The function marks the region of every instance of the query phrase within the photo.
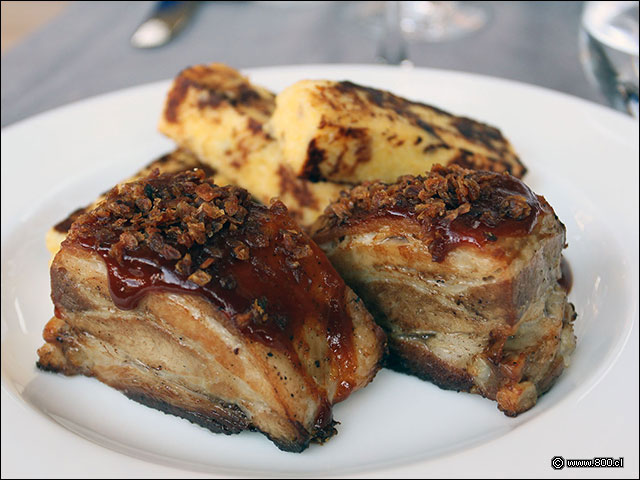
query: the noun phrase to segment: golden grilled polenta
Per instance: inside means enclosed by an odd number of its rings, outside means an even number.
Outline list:
[[[286,161],[298,176],[315,180],[321,179],[344,183],[356,183],[369,180],[395,181],[399,176],[407,174],[421,175],[435,164],[457,164],[497,171],[507,171],[518,177],[523,175],[524,169],[509,143],[497,129],[464,117],[458,117],[428,105],[409,101],[386,92],[346,82],[304,80],[289,87],[276,97],[276,107],[270,122],[270,127],[279,143]]]
[[[425,173],[434,164],[457,164],[465,167],[509,172],[520,178],[525,170],[508,142],[496,128],[462,117],[457,117],[430,106],[406,100],[386,92],[356,85],[350,82],[300,81],[276,96],[263,88],[254,85],[237,71],[221,64],[191,66],[176,77],[166,100],[164,112],[158,128],[182,148],[190,150],[235,184],[247,189],[259,200],[266,203],[273,197],[279,197],[304,228],[309,226],[338,195],[345,185],[376,179],[391,182],[401,175]]]
[[[207,66],[196,66],[185,70],[176,78],[167,98],[164,114],[159,123],[160,131],[177,142],[180,146],[193,152],[236,185],[245,188],[255,197],[267,205],[272,197],[278,197],[288,206],[290,213],[305,227],[314,222],[328,204],[338,196],[343,186],[330,182],[314,182],[298,178],[289,165],[284,161],[279,143],[264,128],[275,108],[275,96],[262,88],[254,86],[238,72],[224,65],[214,64]]]

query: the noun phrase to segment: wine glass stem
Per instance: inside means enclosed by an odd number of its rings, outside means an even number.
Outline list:
[[[383,30],[378,46],[377,59],[384,63],[395,65],[400,64],[408,60],[407,46],[405,38],[400,25],[400,1],[385,1],[385,16]]]

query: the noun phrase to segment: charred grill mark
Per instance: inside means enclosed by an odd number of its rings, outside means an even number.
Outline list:
[[[357,145],[354,152],[355,162],[351,165],[344,165],[343,160],[345,154],[346,154],[350,144],[348,140],[344,142],[337,142],[344,145],[344,149],[338,157],[336,163],[326,177],[330,177],[341,171],[348,174],[353,174],[360,164],[365,163],[370,161],[372,157],[372,140],[366,128],[358,128],[335,126],[337,130],[336,139],[343,138],[351,139]]]
[[[430,144],[425,146],[423,150],[423,153],[428,153],[437,150],[441,149],[445,149],[447,150],[451,148],[449,145],[442,143],[444,144]]]
[[[344,95],[348,95],[352,101],[355,106],[359,109],[364,111],[369,110],[368,105],[362,100],[358,94],[358,90],[359,86],[351,82],[347,81],[343,81],[341,82],[337,82],[333,87],[338,93]]]
[[[416,125],[432,135],[435,138],[442,141],[441,137],[436,133],[436,129],[426,122],[422,120],[416,115],[411,112],[406,112],[411,114],[409,115],[405,114],[406,117],[415,122]]]
[[[258,134],[258,133],[262,132],[262,124],[254,119],[254,118],[250,117],[248,120],[247,124],[247,128],[254,134]]]
[[[223,102],[228,102],[231,106],[236,107],[243,105],[246,106],[259,107],[262,101],[262,97],[256,91],[245,85],[243,85],[238,89],[237,96],[233,96],[226,94],[222,94],[209,89],[209,100],[201,100],[197,103],[199,108],[212,107],[216,108],[218,106]],[[269,114],[269,110],[263,109],[263,113]],[[197,88],[203,88],[198,85]]]
[[[316,143],[316,139],[312,139],[307,150],[307,156],[301,176],[312,182],[319,182],[322,178],[319,166],[325,159],[325,151],[317,147]]]
[[[164,116],[169,123],[178,123],[178,109],[186,97],[190,88],[199,89],[202,93],[198,100],[198,108],[216,108],[225,102],[234,107],[244,106],[256,109],[268,116],[273,112],[273,94],[269,98],[265,98],[236,72],[220,68],[205,66],[197,66],[183,70],[174,82],[173,86],[169,93],[165,107]]]
[[[173,86],[169,93],[165,107],[164,116],[167,121],[173,123],[177,123],[177,112],[180,105],[183,101],[192,82],[180,75],[175,81]]]
[[[477,170],[488,170],[500,173],[507,172],[517,177],[522,177],[527,170],[518,162],[521,168],[518,170],[514,170],[512,165],[504,159],[492,157],[491,159],[483,155],[474,153],[467,150],[461,149],[459,154],[451,160],[449,161],[448,165],[457,165],[463,168]]]
[[[371,103],[381,108],[391,110],[414,125],[420,128],[442,142],[439,133],[445,130],[435,126],[423,120],[413,109],[415,107],[428,109],[433,112],[451,119],[451,130],[447,127],[446,132],[460,135],[469,141],[483,146],[496,154],[496,158],[485,159],[482,168],[497,171],[507,171],[520,179],[526,172],[526,169],[515,154],[510,149],[508,141],[504,138],[499,129],[464,117],[456,117],[450,113],[428,104],[407,100],[384,91],[358,85],[347,81],[336,83],[335,90],[341,94],[349,95],[351,99],[357,100],[360,109],[369,111],[373,115],[370,107],[362,101],[360,94],[364,94]],[[414,145],[419,145],[424,139],[419,135],[415,141]],[[389,120],[394,121],[393,115],[388,114]],[[512,162],[506,161],[505,157],[509,158]]]
[[[501,154],[506,153],[506,141],[499,130],[490,126],[470,119],[465,117],[456,117],[452,119],[451,123],[458,131],[461,135],[471,142],[482,145],[491,151]]]
[[[198,83],[194,83],[190,86],[206,91],[208,95],[199,99],[198,104],[198,108],[202,109],[208,107],[216,108],[225,101],[234,107],[242,105],[251,106],[255,106],[259,104],[262,99],[258,92],[243,84],[239,86],[236,92],[225,92],[217,91]]]
[[[348,81],[338,82],[335,88],[340,93],[347,93],[354,97],[359,97],[358,92],[363,92],[367,97],[370,102],[383,109],[388,109],[392,110],[398,115],[406,119],[414,125],[422,129],[437,139],[441,140],[434,127],[420,118],[417,114],[410,109],[411,106],[420,106],[434,110],[443,115],[452,116],[449,113],[438,110],[431,106],[409,101],[396,96],[388,92],[358,85]]]
[[[281,165],[278,170],[278,174],[280,178],[280,191],[283,193],[290,193],[295,198],[296,198],[301,206],[315,209],[318,208],[317,200],[310,189],[307,181],[296,177],[286,167]]]
[[[389,108],[399,113],[406,110],[410,106],[414,106],[427,108],[441,115],[450,117],[454,116],[450,113],[428,104],[412,101],[393,95],[392,93],[363,86],[347,81],[341,81],[335,87],[338,92],[345,94],[350,94],[359,97],[356,93],[361,92],[366,94],[370,101],[382,108]]]
[[[371,138],[367,135],[366,140],[361,143],[358,147],[355,153],[356,161],[352,169],[353,171],[359,164],[368,162],[371,160],[372,152],[371,142]]]
[[[235,169],[237,170],[241,169],[244,165],[246,163],[244,158],[240,158],[242,159],[234,159],[230,162],[230,166]]]

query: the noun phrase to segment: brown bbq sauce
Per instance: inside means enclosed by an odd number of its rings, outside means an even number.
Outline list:
[[[434,240],[430,248],[434,261],[442,261],[450,251],[462,244],[472,245],[478,247],[482,247],[489,242],[494,242],[501,237],[516,237],[528,235],[537,224],[538,217],[543,208],[541,200],[526,185],[515,178],[507,175],[497,175],[492,182],[494,187],[489,195],[482,196],[471,204],[470,212],[459,216],[451,222],[446,222],[446,217],[437,219],[431,223],[430,229],[434,235]],[[500,213],[501,207],[507,198],[515,195],[523,197],[530,208],[530,213],[522,218],[503,217]]]
[[[111,239],[79,238],[80,246],[99,252],[107,266],[111,297],[118,308],[125,310],[135,308],[143,297],[154,290],[200,295],[227,314],[244,336],[284,353],[301,373],[303,369],[293,345],[303,337],[302,330],[306,322],[321,322],[330,348],[333,354],[332,365],[338,378],[344,379],[340,385],[334,402],[346,397],[354,386],[355,365],[352,322],[347,312],[345,302],[345,284],[317,245],[301,234],[293,221],[285,214],[276,214],[264,207],[256,205],[249,214],[254,219],[236,231],[213,236],[203,246],[194,246],[188,250],[195,266],[213,255],[217,257],[212,265],[205,270],[212,278],[205,285],[198,285],[176,271],[175,260],[167,260],[146,247],[126,251],[121,264],[109,254],[110,246],[119,238],[116,232]],[[308,245],[310,249],[307,255],[301,258],[293,258],[290,251],[283,247],[285,236],[293,234],[298,240],[298,245]],[[249,246],[250,254],[247,260],[236,259],[232,250],[240,241]],[[324,412],[318,420],[324,427],[331,422],[331,415]],[[178,247],[182,254],[187,253],[184,247]]]
[[[536,225],[540,212],[545,209],[546,202],[542,198],[535,195],[524,183],[509,175],[496,175],[491,179],[492,187],[487,194],[486,189],[481,196],[471,203],[471,208],[467,213],[459,215],[452,221],[446,216],[438,217],[431,219],[423,225],[428,238],[431,238],[429,249],[434,261],[442,262],[450,251],[462,245],[470,245],[480,248],[490,242],[494,242],[501,237],[511,237],[524,236],[530,233]],[[530,213],[522,218],[510,218],[502,215],[502,205],[510,196],[518,196],[523,197],[530,208]],[[376,213],[375,217],[413,218],[417,216],[414,205],[406,204],[393,205],[380,210]]]

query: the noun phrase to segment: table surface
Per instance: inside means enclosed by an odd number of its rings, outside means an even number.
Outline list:
[[[363,14],[368,9],[375,9],[380,2],[296,2],[287,8],[280,2],[202,2],[196,15],[182,33],[166,46],[150,50],[136,50],[128,44],[131,34],[152,8],[154,2],[73,2],[59,16],[4,55],[1,62],[1,123],[2,127],[46,110],[105,92],[173,77],[184,67],[198,63],[223,62],[237,68],[297,64],[338,63],[374,63],[377,44],[374,19]],[[440,43],[409,42],[409,55],[415,66],[470,72],[515,80],[553,89],[603,104],[605,99],[588,83],[579,61],[578,42],[581,2],[476,2],[488,10],[491,19],[483,29],[461,39]]]

